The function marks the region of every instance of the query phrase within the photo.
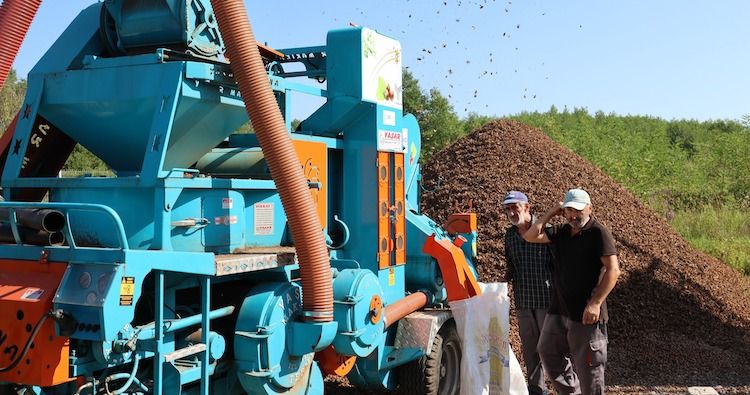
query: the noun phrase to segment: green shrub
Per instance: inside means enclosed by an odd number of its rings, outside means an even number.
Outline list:
[[[699,210],[677,212],[670,224],[693,245],[699,249],[723,261],[746,275],[750,276],[750,213],[743,210],[727,208],[719,208],[711,206],[706,206]]]

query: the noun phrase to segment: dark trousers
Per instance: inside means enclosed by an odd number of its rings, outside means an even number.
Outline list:
[[[587,325],[572,320],[560,315],[547,314],[538,346],[539,353],[545,370],[553,382],[557,393],[564,394],[573,394],[596,395],[605,393],[604,375],[607,356],[607,334],[606,323]]]
[[[525,362],[527,373],[528,390],[530,395],[539,395],[546,393],[545,376],[544,371],[537,348],[539,340],[545,320],[546,314],[546,309],[518,309],[517,313],[521,342],[522,354]]]

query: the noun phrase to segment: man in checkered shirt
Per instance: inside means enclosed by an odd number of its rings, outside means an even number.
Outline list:
[[[534,219],[530,211],[531,207],[525,194],[518,191],[510,191],[505,196],[502,204],[506,215],[512,226],[507,229],[505,239],[505,256],[507,264],[506,282],[512,282],[519,326],[523,357],[526,364],[529,394],[533,395],[546,394],[545,375],[537,349],[537,345],[550,301],[552,254],[547,245],[530,243],[523,240],[523,235],[530,227]]]

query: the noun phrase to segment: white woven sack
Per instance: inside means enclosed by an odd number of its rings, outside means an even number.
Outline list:
[[[509,346],[509,315],[510,303],[507,293],[507,284],[502,283],[481,284],[483,294],[464,300],[451,302],[450,306],[454,315],[458,332],[462,342],[461,379],[461,395],[528,395],[526,385],[520,367]]]

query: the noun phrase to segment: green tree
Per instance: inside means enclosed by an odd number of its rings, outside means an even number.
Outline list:
[[[496,119],[496,117],[482,115],[472,112],[462,121],[463,134],[465,135],[470,133],[482,126]]]
[[[63,170],[67,171],[82,172],[91,172],[93,171],[98,172],[109,171],[110,169],[103,161],[79,144],[76,144],[75,148],[66,162],[63,167]]]
[[[740,124],[743,125],[746,131],[750,131],[750,114],[746,114],[741,117]]]
[[[667,132],[671,146],[678,146],[686,152],[691,159],[697,152],[697,148],[695,145],[695,135],[694,128],[696,127],[689,122],[681,122],[677,123],[670,123],[667,128]]]
[[[4,133],[6,129],[21,107],[25,93],[26,87],[26,80],[18,80],[15,69],[14,71],[12,68],[0,93],[0,134]]]
[[[424,115],[425,110],[427,106],[427,97],[422,91],[417,80],[410,71],[404,69],[402,85],[403,95],[403,109],[404,113],[409,113],[414,115],[420,121]]]
[[[418,80],[408,70],[404,70],[403,81],[403,91],[404,113],[413,113],[419,122],[422,139],[422,149],[421,158],[423,162],[429,159],[431,155],[463,136],[463,125],[447,98],[434,88],[425,94],[419,86]]]

